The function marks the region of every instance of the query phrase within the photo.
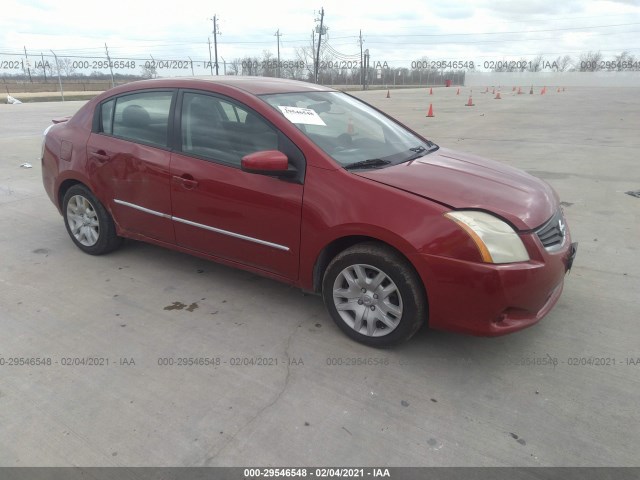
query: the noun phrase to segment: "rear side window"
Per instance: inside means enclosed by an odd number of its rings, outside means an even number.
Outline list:
[[[161,147],[167,147],[169,117],[173,92],[145,92],[136,94],[125,95],[102,105],[101,119],[103,132],[118,137],[134,141]],[[111,108],[115,108],[112,116],[110,112]],[[111,124],[110,118],[114,119]]]
[[[113,116],[113,108],[116,100],[110,100],[110,101],[103,103],[101,107],[101,115],[100,120],[101,122],[100,127],[100,131],[109,134],[113,134],[113,122],[112,124]]]

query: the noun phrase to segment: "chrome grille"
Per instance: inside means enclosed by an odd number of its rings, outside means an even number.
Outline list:
[[[566,232],[566,224],[561,210],[559,209],[548,221],[535,231],[535,232],[546,250],[551,250],[560,246],[563,244]]]

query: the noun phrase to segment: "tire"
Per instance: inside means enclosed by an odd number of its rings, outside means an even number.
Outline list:
[[[322,295],[326,308],[340,329],[353,339],[368,346],[379,347],[387,347],[404,342],[411,338],[426,321],[428,314],[428,305],[423,285],[417,273],[409,262],[395,250],[379,243],[369,242],[353,246],[339,253],[329,264],[323,276]]]
[[[122,242],[122,238],[117,236],[115,225],[111,216],[100,202],[86,186],[77,184],[68,189],[63,198],[62,210],[66,229],[75,245],[86,253],[93,255],[100,255],[108,253],[118,248]]]

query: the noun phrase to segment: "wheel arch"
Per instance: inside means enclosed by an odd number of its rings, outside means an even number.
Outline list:
[[[76,178],[68,178],[62,181],[58,189],[57,196],[66,229],[75,245],[85,253],[92,255],[102,255],[116,250],[122,243],[123,238],[119,236],[117,227],[110,213],[86,183]],[[82,224],[77,228],[75,222],[73,230],[69,220],[70,211],[65,202],[77,196],[82,197],[84,201],[88,202],[89,206],[83,205],[83,212],[72,211],[74,216],[83,215]],[[82,232],[83,240],[80,236],[79,228],[86,226],[88,230],[92,230],[94,234],[89,236],[96,238],[89,238],[86,231]],[[92,218],[91,223],[83,223]],[[91,243],[84,242],[91,239]]]
[[[333,240],[321,250],[316,259],[313,269],[313,292],[320,294],[322,291],[322,281],[326,269],[336,255],[345,250],[357,244],[370,242],[379,244],[391,249],[403,258],[406,262],[415,272],[428,303],[428,294],[422,278],[409,258],[400,250],[396,247],[378,238],[362,235],[348,235]]]
[[[62,212],[63,204],[63,200],[66,193],[72,186],[80,184],[91,190],[91,188],[80,180],[74,178],[70,178],[63,181],[60,185],[58,189],[57,196],[57,205],[58,209]]]

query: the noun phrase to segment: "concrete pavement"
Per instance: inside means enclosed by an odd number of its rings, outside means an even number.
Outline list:
[[[623,192],[640,189],[639,146],[640,88],[577,88],[558,93],[550,87],[546,95],[513,95],[510,88],[502,90],[502,101],[473,90],[474,107],[464,107],[470,90],[451,88],[428,90],[379,91],[356,93],[441,145],[486,156],[526,170],[550,182],[561,196],[574,240],[580,242],[578,256],[557,307],[541,323],[523,332],[491,340],[423,330],[411,342],[391,350],[374,350],[352,342],[339,331],[324,310],[321,299],[270,280],[136,241],[103,258],[84,255],[68,238],[62,219],[42,189],[39,160],[41,133],[53,117],[74,113],[81,102],[0,105],[0,420],[0,466],[240,466],[247,465],[424,466],[638,466],[640,369],[640,254],[640,200]],[[51,359],[51,365],[9,365],[14,358]],[[208,365],[177,366],[191,358],[209,359]],[[97,365],[73,365],[87,356]],[[436,117],[424,117],[431,102]],[[24,161],[34,164],[32,170],[18,167]]]

